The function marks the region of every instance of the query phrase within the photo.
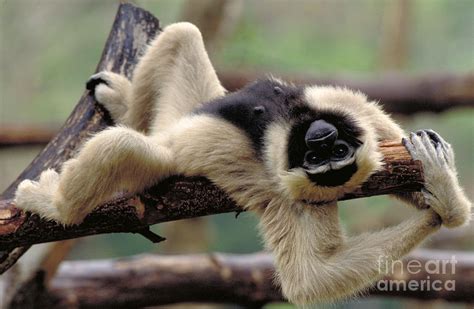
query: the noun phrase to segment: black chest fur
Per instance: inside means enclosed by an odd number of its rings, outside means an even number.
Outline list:
[[[208,103],[196,111],[198,113],[206,113],[215,115],[228,121],[240,129],[243,130],[252,142],[257,153],[260,154],[264,145],[264,134],[269,124],[277,119],[288,115],[288,100],[297,95],[297,89],[293,87],[284,85],[272,80],[264,80],[255,82],[240,90]]]

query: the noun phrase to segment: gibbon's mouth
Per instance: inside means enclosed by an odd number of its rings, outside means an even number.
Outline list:
[[[338,162],[330,162],[324,165],[313,168],[309,168],[303,167],[309,179],[314,183],[319,186],[324,186],[333,187],[342,185],[349,181],[353,174],[357,173],[357,165],[355,161],[355,157],[353,157],[348,160],[343,163],[345,164],[338,164]]]
[[[355,162],[355,156],[353,153],[353,155],[346,159],[347,160],[339,161],[331,161],[328,159],[318,164],[312,164],[306,161],[304,162],[302,167],[303,167],[306,172],[306,173],[314,175],[317,174],[323,174],[329,171],[333,171],[342,169],[348,165],[349,165]]]
[[[350,180],[352,176],[357,172],[357,164],[354,159],[352,162],[339,169],[327,169],[323,172],[315,174],[310,172],[314,172],[314,170],[309,171],[305,170],[308,177],[314,184],[318,186],[329,187],[334,187],[341,186]]]

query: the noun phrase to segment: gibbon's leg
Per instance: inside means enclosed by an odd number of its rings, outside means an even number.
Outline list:
[[[131,129],[120,127],[112,127],[101,132],[87,142],[76,158],[70,160],[65,163],[59,175],[52,170],[44,171],[38,182],[27,180],[22,182],[17,189],[15,200],[18,207],[39,214],[43,217],[56,220],[65,224],[77,224],[100,203],[110,198],[113,193],[124,189],[133,192],[139,191],[165,177],[169,176],[173,169],[173,160],[171,152],[168,148],[161,146],[153,139]]]
[[[305,304],[320,301],[331,301],[352,295],[368,286],[381,275],[389,270],[390,263],[406,254],[430,234],[437,230],[443,223],[448,226],[455,226],[465,223],[469,218],[471,205],[460,189],[454,174],[453,154],[448,144],[432,131],[409,135],[411,140],[404,140],[407,147],[417,160],[421,160],[425,171],[426,190],[423,194],[429,209],[422,209],[414,216],[396,226],[378,232],[365,234],[345,239],[339,225],[336,204],[317,207],[305,205],[284,205],[284,201],[272,201],[265,210],[260,221],[264,238],[276,257],[275,261],[284,294],[294,303]]]
[[[151,43],[135,69],[132,84],[124,77],[111,72],[104,71],[94,75],[90,78],[86,85],[98,102],[108,109],[116,123],[123,124],[140,131],[148,132],[152,122],[156,123],[154,131],[158,132],[190,112],[201,104],[223,95],[225,91],[219,81],[205,49],[201,34],[195,26],[189,23],[178,23],[169,26]],[[155,115],[159,118],[154,121]]]
[[[87,82],[86,87],[94,97],[98,103],[102,104],[109,112],[112,118],[116,124],[126,124],[124,116],[128,109],[130,103],[131,89],[131,82],[126,77],[109,71],[103,71],[91,76]]]
[[[201,104],[224,95],[226,91],[221,85],[206,52],[200,31],[193,25],[189,23],[177,23],[169,26],[152,42],[139,62],[133,76],[132,85],[131,103],[125,117],[125,123],[138,130],[159,132],[173,124],[184,115],[189,113]]]

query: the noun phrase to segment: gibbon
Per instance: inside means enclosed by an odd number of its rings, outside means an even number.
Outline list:
[[[257,213],[260,219],[259,227],[265,244],[275,257],[276,277],[287,300],[296,304],[330,302],[356,294],[370,286],[381,275],[377,261],[380,256],[395,260],[406,254],[441,226],[457,227],[469,221],[471,204],[458,183],[452,147],[433,131],[425,130],[405,135],[401,128],[374,102],[369,101],[363,94],[342,88],[314,86],[295,86],[273,78],[259,80],[236,92],[226,94],[207,55],[199,30],[190,23],[177,23],[169,26],[150,43],[136,68],[131,82],[121,75],[106,71],[93,75],[86,86],[98,102],[107,108],[117,125],[102,131],[86,142],[76,157],[66,162],[59,173],[51,169],[43,172],[38,181],[26,180],[19,185],[16,194],[16,206],[67,225],[80,223],[94,208],[120,190],[138,192],[173,174],[205,176],[222,189],[242,208]],[[422,192],[401,194],[399,198],[418,209],[416,215],[394,227],[353,237],[346,236],[339,223],[337,201],[343,194],[352,191],[382,166],[382,156],[378,148],[378,141],[387,140],[402,140],[413,157],[423,163],[426,187]]]

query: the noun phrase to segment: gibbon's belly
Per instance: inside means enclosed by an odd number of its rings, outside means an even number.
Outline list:
[[[278,187],[265,172],[264,165],[256,156],[252,143],[245,133],[229,122],[210,115],[200,114],[202,115],[192,115],[181,120],[170,130],[172,133],[170,146],[174,154],[178,173],[188,176],[204,176],[223,189],[243,208],[252,209],[266,205],[275,194],[272,189]]]
[[[216,174],[222,174],[228,172],[244,174],[253,169],[262,169],[262,164],[256,158],[252,143],[245,133],[232,124],[222,119],[209,115],[203,114],[187,116],[180,120],[171,130],[170,141],[172,150],[175,154],[176,162],[179,172],[188,175],[205,175],[211,177]]]

